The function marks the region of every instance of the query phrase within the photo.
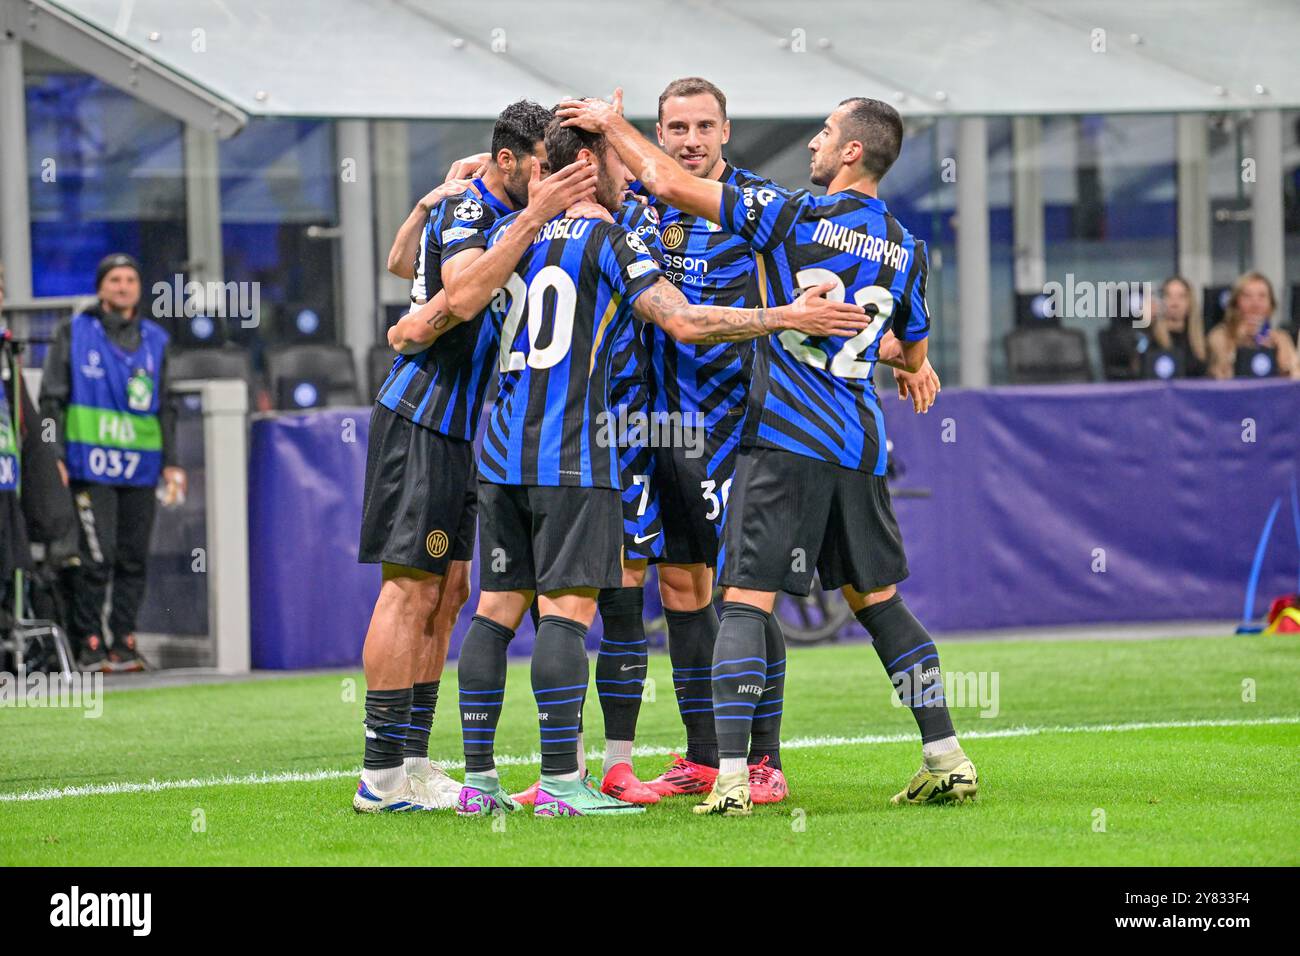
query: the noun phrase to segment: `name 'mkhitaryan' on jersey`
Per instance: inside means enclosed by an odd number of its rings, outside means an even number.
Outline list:
[[[828,297],[861,305],[874,317],[868,328],[852,337],[812,337],[791,329],[759,340],[745,426],[745,443],[780,449],[884,476],[887,456],[883,415],[872,381],[881,336],[889,327],[900,340],[918,341],[928,336],[929,320],[925,297],[927,267],[925,246],[902,226],[881,200],[850,189],[819,197],[805,190],[789,191],[771,184],[759,187],[724,186],[720,212],[722,226],[745,238],[766,260],[769,304],[786,305],[802,289],[829,282],[835,285]]]
[[[411,421],[454,438],[473,440],[478,425],[486,386],[491,376],[491,359],[496,344],[494,327],[480,316],[452,328],[422,352],[397,357],[377,395],[377,402]],[[477,178],[473,188],[445,199],[433,207],[426,223],[417,264],[417,282],[422,300],[429,301],[442,289],[441,265],[469,248],[483,248],[487,232],[500,217],[510,213],[510,209]]]
[[[480,457],[480,478],[501,484],[621,488],[617,442],[610,440],[610,388],[614,375],[614,345],[634,321],[631,304],[663,275],[643,239],[621,226],[594,219],[571,219],[560,216],[544,225],[506,283],[506,294],[491,306],[486,316],[499,331],[499,391],[489,414]],[[493,242],[514,217],[505,217],[495,225],[488,242]]]

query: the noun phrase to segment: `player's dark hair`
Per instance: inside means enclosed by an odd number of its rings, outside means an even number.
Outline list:
[[[847,108],[840,122],[841,144],[852,141],[859,141],[864,149],[860,164],[872,178],[878,181],[885,175],[899,156],[903,135],[903,122],[897,110],[883,101],[861,97],[852,97],[842,101],[838,106]]]
[[[719,87],[707,80],[699,77],[686,77],[671,81],[660,95],[658,102],[658,118],[662,121],[664,105],[669,98],[691,96],[705,94],[713,96],[717,102],[724,120],[727,116],[726,97]]]
[[[548,162],[552,171],[557,171],[576,161],[579,151],[584,148],[589,150],[597,157],[603,157],[607,144],[605,137],[601,134],[594,133],[575,127],[568,127],[561,125],[561,120],[557,117],[546,127],[544,139]]]
[[[530,100],[521,100],[507,106],[499,115],[494,125],[491,143],[491,152],[494,159],[502,149],[507,149],[517,158],[522,159],[533,154],[536,144],[543,140],[546,128],[553,118],[553,112]]]

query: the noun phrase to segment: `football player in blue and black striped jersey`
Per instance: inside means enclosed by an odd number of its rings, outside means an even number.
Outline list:
[[[588,781],[603,792],[625,802],[647,804],[659,802],[660,795],[636,778],[630,762],[648,662],[644,614],[644,584],[648,564],[662,558],[664,542],[657,489],[653,484],[657,449],[652,445],[657,435],[651,419],[649,357],[640,322],[627,323],[612,345],[609,397],[610,418],[618,448],[623,514],[623,553],[622,586],[600,590],[597,603],[604,627],[595,665],[595,682],[604,721],[605,753],[601,780]],[[574,209],[615,224],[641,239],[649,253],[662,267],[664,254],[659,242],[658,216],[654,208],[640,199],[629,199],[614,213],[594,203],[581,203]],[[539,780],[511,798],[520,805],[534,806]],[[587,778],[583,748],[582,716],[580,712],[577,745],[580,777]]]
[[[926,408],[938,382],[925,356],[929,319],[925,298],[926,250],[889,212],[877,195],[878,183],[899,155],[904,127],[896,110],[881,101],[855,97],[842,102],[810,143],[812,182],[828,189],[824,196],[770,186],[739,187],[693,176],[670,163],[621,116],[621,92],[613,101],[565,101],[556,110],[562,121],[604,135],[645,187],[682,210],[712,218],[750,243],[766,262],[770,301],[788,302],[802,286],[830,283],[837,298],[863,305],[873,321],[854,336],[818,337],[786,332],[764,338],[758,345],[739,462],[724,520],[720,578],[725,600],[711,672],[721,771],[699,812],[741,816],[752,812],[746,761],[753,714],[762,700],[766,660],[764,631],[778,591],[807,595],[815,570],[825,589],[839,588],[872,638],[878,655],[921,731],[924,765],[893,801],[916,803],[975,796],[976,771],[958,744],[944,700],[937,653],[930,636],[904,605],[895,585],[907,576],[906,560],[885,481],[887,455],[883,416],[871,377],[877,362],[894,366],[901,393],[918,395]]]
[[[630,813],[643,808],[605,795],[580,776],[577,752],[579,719],[590,676],[583,640],[596,612],[599,589],[620,587],[623,520],[619,446],[610,400],[615,344],[634,320],[653,323],[677,338],[704,343],[745,340],[789,328],[804,334],[859,334],[868,324],[860,307],[825,301],[826,283],[779,310],[693,306],[668,282],[640,236],[613,223],[564,215],[545,223],[505,284],[506,296],[494,303],[488,317],[500,330],[499,391],[490,414],[479,459],[481,599],[459,660],[467,776],[458,811],[469,816],[519,808],[500,784],[493,758],[495,730],[503,699],[506,647],[536,594],[541,614],[532,660],[532,682],[538,710],[543,765],[533,813],[540,816]],[[547,130],[546,151],[554,164],[588,160],[601,170],[595,199],[609,211],[619,209],[630,176],[601,137],[553,124]],[[488,236],[489,252],[512,221],[506,216]]]
[[[753,341],[702,346],[679,342],[649,327],[655,413],[691,421],[703,439],[698,446],[682,444],[659,450],[654,482],[662,503],[666,558],[657,566],[676,695],[687,734],[686,752],[647,786],[663,795],[705,793],[711,788],[719,766],[711,694],[711,669],[718,619],[711,600],[723,513],[729,494],[739,448],[755,350]],[[690,214],[661,201],[658,205],[667,276],[692,303],[743,306],[766,302],[762,262],[746,240],[712,218]],[[657,134],[660,146],[675,163],[691,175],[741,187],[770,185],[766,179],[726,161],[722,152],[731,135],[725,94],[714,84],[697,76],[672,80],[659,96]],[[753,802],[778,802],[788,793],[779,751],[786,644],[776,615],[768,617],[765,638],[768,664],[762,701],[754,714],[752,740],[748,759]]]
[[[479,314],[540,225],[594,187],[595,170],[579,165],[541,182],[542,136],[551,112],[523,100],[504,110],[493,131],[493,157],[482,177],[431,208],[423,256],[423,300],[389,332],[389,343],[400,353],[378,394],[370,425],[359,560],[382,564],[383,581],[364,645],[363,659],[367,683],[365,762],[353,807],[368,812],[451,807],[461,787],[428,760],[428,737],[452,626],[467,596],[476,509],[473,440],[496,346],[495,330]],[[536,201],[489,255],[466,241],[531,198]]]

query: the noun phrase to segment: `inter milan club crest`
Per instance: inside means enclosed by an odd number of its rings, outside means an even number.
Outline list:
[[[448,535],[443,530],[434,530],[429,533],[426,539],[426,549],[430,556],[434,558],[440,558],[446,553],[449,542]]]
[[[685,236],[685,231],[680,224],[674,223],[664,229],[662,233],[662,242],[665,248],[671,250],[675,250],[683,243]]]
[[[453,212],[454,218],[461,221],[470,222],[478,220],[482,216],[483,212],[482,205],[476,200],[471,198],[467,198],[457,205]]]

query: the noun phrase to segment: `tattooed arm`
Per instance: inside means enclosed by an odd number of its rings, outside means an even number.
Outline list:
[[[542,227],[551,219],[593,193],[597,180],[597,167],[584,161],[577,161],[543,179],[540,176],[538,164],[534,163],[528,189],[529,203],[493,241],[491,247],[477,258],[466,258],[474,249],[469,249],[444,262],[440,269],[447,297],[447,306],[455,316],[475,316],[488,306],[497,290],[503,285]]]
[[[462,320],[452,316],[446,305],[445,291],[439,291],[432,300],[404,316],[388,330],[387,341],[394,350],[405,355],[415,354],[427,348],[440,336]]]
[[[493,296],[503,286],[540,229],[547,221],[590,193],[596,182],[596,167],[584,162],[576,162],[544,180],[540,179],[535,165],[529,186],[530,204],[509,222],[486,250],[480,246],[467,246],[442,264],[440,274],[445,286],[431,300],[405,316],[388,331],[389,345],[402,354],[415,354],[429,347],[442,335],[459,324],[477,315],[490,304]]]
[[[692,305],[677,288],[662,277],[634,301],[633,310],[643,321],[658,325],[679,341],[697,344],[710,344],[748,340],[788,329],[800,331],[810,335],[851,337],[867,327],[869,320],[860,306],[826,300],[825,293],[833,287],[829,282],[810,289],[791,305],[774,308],[747,309],[727,307]]]

